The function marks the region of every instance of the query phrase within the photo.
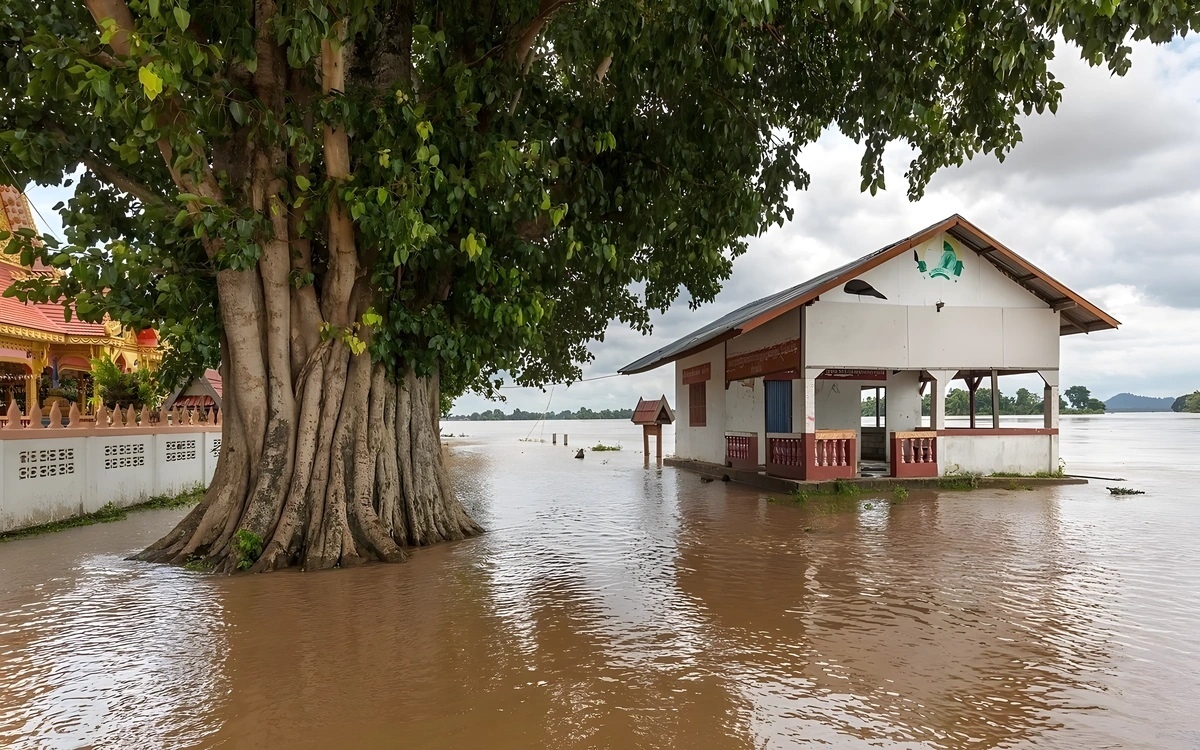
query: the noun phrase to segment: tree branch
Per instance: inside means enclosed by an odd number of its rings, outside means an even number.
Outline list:
[[[84,165],[95,174],[115,187],[136,198],[145,205],[160,203],[164,200],[162,196],[158,195],[150,188],[113,165],[103,161],[94,155],[88,155],[83,158]]]
[[[561,7],[576,0],[541,0],[538,14],[522,32],[517,41],[514,51],[514,56],[518,63],[523,68],[534,43],[551,16]]]
[[[106,20],[115,23],[115,30],[109,40],[109,46],[120,57],[129,57],[131,53],[130,36],[135,30],[132,15],[125,0],[85,0],[85,4],[100,30],[104,31]],[[203,196],[223,203],[223,194],[203,154],[196,155],[205,162],[200,182],[196,183],[189,175],[174,168],[173,149],[166,136],[158,138],[157,144],[173,180],[183,191]],[[173,98],[165,103],[168,110],[164,115],[168,121],[174,120],[179,112],[178,102]],[[199,205],[190,205],[189,209],[195,212],[199,210]],[[206,249],[214,253],[206,242]]]

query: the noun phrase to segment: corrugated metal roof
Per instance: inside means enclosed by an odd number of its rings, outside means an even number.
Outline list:
[[[941,232],[947,232],[990,262],[1007,276],[1060,312],[1063,323],[1060,335],[1117,328],[1119,322],[1015,253],[994,240],[962,217],[955,214],[908,237],[788,289],[750,303],[676,341],[621,368],[620,374],[633,374],[648,371],[719,343],[818,298],[821,294],[843,284],[859,274],[917,246]]]

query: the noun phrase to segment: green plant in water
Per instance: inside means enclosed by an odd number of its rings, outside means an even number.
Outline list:
[[[980,474],[967,472],[948,474],[939,479],[938,485],[941,489],[950,490],[970,490],[978,488],[980,484]]]
[[[207,572],[212,570],[213,566],[211,563],[199,558],[192,557],[187,560],[183,566],[185,569],[196,572]]]
[[[590,449],[595,452],[614,451],[621,451],[622,447],[619,443],[613,447],[602,443],[598,443]]]
[[[899,485],[893,486],[892,492],[894,500],[898,502],[902,502],[908,498],[908,492],[906,488]]]
[[[1130,495],[1140,495],[1147,494],[1143,491],[1124,487],[1107,487],[1106,489],[1113,495],[1125,496]]]
[[[235,550],[239,560],[237,566],[238,570],[248,570],[257,561],[263,550],[263,539],[258,535],[246,529],[241,529],[236,532],[233,539]]]
[[[843,497],[849,497],[856,496],[860,493],[860,489],[857,486],[850,482],[845,480],[836,480],[834,487],[834,494]]]

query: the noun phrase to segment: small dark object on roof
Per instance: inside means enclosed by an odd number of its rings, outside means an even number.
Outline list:
[[[846,283],[843,288],[844,293],[862,296],[869,296],[881,299],[887,299],[887,297],[875,289],[868,283],[860,279],[855,279]]]

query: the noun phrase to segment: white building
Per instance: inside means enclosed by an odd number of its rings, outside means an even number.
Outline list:
[[[794,287],[749,304],[620,370],[631,375],[672,363],[676,364],[677,458],[747,469],[805,481],[857,476],[862,459],[887,460],[893,477],[936,476],[951,472],[1038,472],[1058,469],[1059,336],[1115,329],[1119,322],[956,214],[910,237]],[[948,428],[944,419],[945,392],[951,380],[963,380],[973,396],[980,383],[989,380],[994,400],[999,397],[998,379],[1005,375],[1038,373],[1045,383],[1043,428],[1000,428],[997,404],[987,428]],[[878,427],[862,425],[861,396],[865,388],[887,395]],[[922,397],[931,393],[929,427],[922,426]]]

